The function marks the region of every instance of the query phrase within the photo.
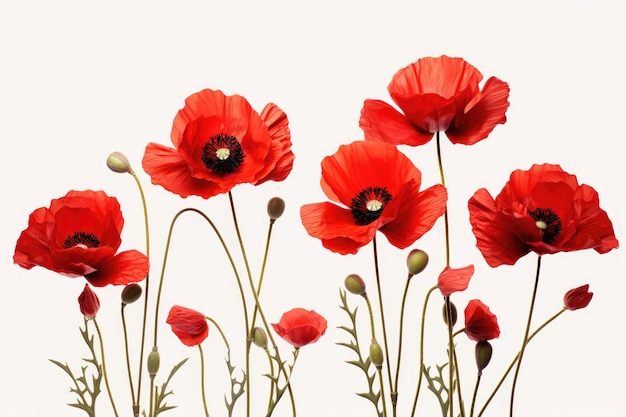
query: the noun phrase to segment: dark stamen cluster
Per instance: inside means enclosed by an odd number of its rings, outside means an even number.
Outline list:
[[[94,248],[99,246],[100,242],[98,238],[92,233],[80,232],[76,232],[72,235],[69,235],[64,242],[64,248],[71,248],[77,246],[85,246],[89,248]]]
[[[548,226],[543,232],[542,240],[544,243],[551,244],[553,243],[557,235],[561,232],[562,226],[560,218],[554,211],[548,208],[538,208],[534,210],[529,210],[528,213],[535,221],[542,221]]]
[[[236,137],[223,134],[219,134],[211,137],[209,141],[203,146],[203,153],[201,158],[204,165],[215,174],[222,176],[236,171],[242,164],[245,156],[242,149],[241,144],[237,141]],[[218,151],[222,149],[228,149],[229,153],[228,157],[221,159],[218,155]]]
[[[350,207],[352,215],[358,225],[366,225],[374,221],[379,218],[388,202],[392,199],[391,194],[383,187],[368,187],[360,192],[358,195],[353,198]],[[368,202],[373,200],[380,202],[382,206],[377,210],[372,210],[367,207]]]

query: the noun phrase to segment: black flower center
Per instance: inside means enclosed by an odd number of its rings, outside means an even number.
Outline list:
[[[391,194],[383,187],[368,187],[360,192],[358,195],[353,198],[350,207],[352,215],[358,225],[367,225],[379,218],[385,207],[392,198]]]
[[[100,243],[99,239],[92,233],[80,232],[76,232],[73,234],[68,236],[64,242],[64,248],[80,247],[85,249],[99,247]]]
[[[221,176],[235,172],[242,164],[245,156],[242,149],[241,144],[237,141],[236,137],[223,134],[218,134],[211,137],[208,142],[204,145],[201,159],[204,165],[215,174]]]
[[[554,211],[548,208],[536,208],[538,209],[528,211],[528,213],[536,222],[537,227],[542,230],[542,242],[549,244],[553,243],[557,235],[561,232],[562,226],[560,218]]]

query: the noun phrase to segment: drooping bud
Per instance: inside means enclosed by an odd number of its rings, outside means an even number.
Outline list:
[[[140,285],[136,283],[131,283],[126,286],[122,291],[121,296],[122,304],[125,305],[133,303],[141,297],[142,293],[142,289]]]
[[[106,163],[108,168],[114,172],[119,173],[127,173],[132,171],[131,165],[128,159],[125,155],[117,151],[110,154],[107,158]]]
[[[452,318],[451,319],[451,324],[453,327],[456,323],[458,315],[457,310],[455,304],[451,301],[450,300],[448,304],[444,302],[442,311],[444,323],[448,326],[448,317]],[[446,307],[449,303],[450,309],[449,313],[446,311]]]
[[[268,339],[267,335],[265,331],[265,330],[260,327],[256,326],[252,331],[252,342],[257,346],[263,349],[267,349]]]
[[[100,303],[98,297],[88,284],[85,285],[83,292],[79,295],[78,299],[80,310],[86,319],[93,319],[96,315],[100,308]]]
[[[285,208],[285,202],[282,198],[278,197],[273,197],[268,201],[267,208],[267,212],[269,217],[271,221],[275,221],[277,219],[281,217],[284,212]]]
[[[428,263],[429,258],[426,252],[422,250],[418,249],[413,249],[409,254],[407,258],[407,266],[409,275],[412,276],[418,274],[423,271],[426,267]]]
[[[366,292],[366,286],[364,281],[359,275],[355,274],[351,274],[346,277],[344,283],[345,287],[350,293],[358,295],[364,295]]]
[[[372,339],[369,349],[369,355],[371,363],[378,369],[381,370],[384,359],[382,348],[376,339]]]
[[[150,377],[153,378],[155,377],[159,369],[160,365],[160,355],[158,351],[158,347],[154,346],[148,356],[147,361],[147,369]]]
[[[479,375],[486,368],[489,363],[492,356],[492,348],[491,344],[487,341],[479,341],[476,345],[475,350],[475,354],[476,362]]]

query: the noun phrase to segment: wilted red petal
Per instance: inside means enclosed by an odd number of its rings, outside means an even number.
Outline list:
[[[204,315],[198,311],[177,305],[173,305],[165,322],[171,325],[172,330],[181,341],[184,344],[188,346],[196,346],[203,342],[208,336],[208,325]]]
[[[295,308],[284,313],[278,323],[271,325],[280,337],[297,348],[316,342],[325,332],[327,328],[327,323],[326,319],[314,311],[309,311],[302,308]]]
[[[491,312],[489,308],[479,300],[475,299],[469,301],[464,313],[465,315],[465,332],[470,339],[478,342],[481,341],[487,341],[500,336],[500,330],[497,321],[497,317]]]
[[[449,296],[453,293],[463,291],[468,287],[470,280],[474,273],[474,265],[469,265],[462,268],[452,268],[448,266],[441,272],[438,278],[438,286],[443,296]]]

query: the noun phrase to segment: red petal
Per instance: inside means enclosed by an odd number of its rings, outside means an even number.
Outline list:
[[[272,146],[266,164],[274,164],[274,168],[262,178],[258,179],[255,183],[256,186],[268,180],[279,181],[284,180],[292,170],[293,162],[295,157],[291,149],[291,137],[289,127],[289,122],[286,114],[275,104],[269,102],[259,115],[264,122],[272,139]]]
[[[411,146],[417,146],[425,144],[432,139],[434,133],[426,132],[411,124],[407,118],[388,104],[379,100],[365,100],[361,113],[359,124],[364,133],[365,139],[390,143],[395,145],[404,144]]]
[[[142,280],[147,276],[149,269],[149,263],[147,257],[138,251],[134,250],[124,251],[119,253],[99,266],[97,271],[85,276],[88,282],[95,286],[100,287],[107,285],[124,285]]]

